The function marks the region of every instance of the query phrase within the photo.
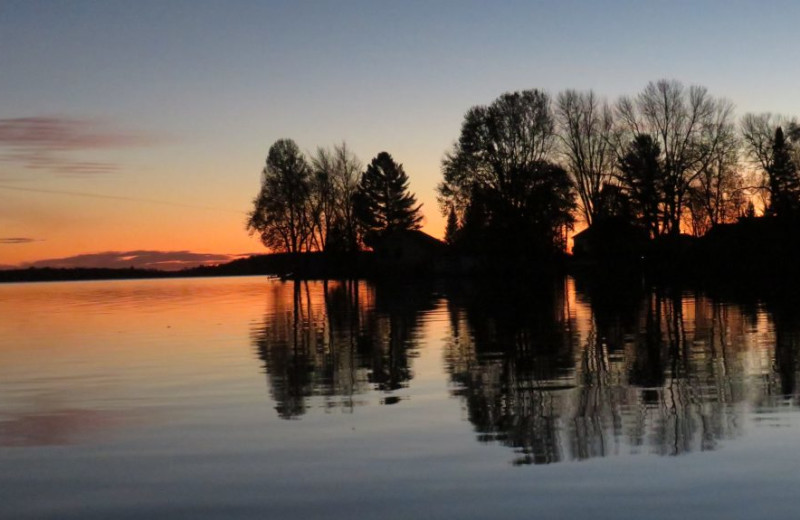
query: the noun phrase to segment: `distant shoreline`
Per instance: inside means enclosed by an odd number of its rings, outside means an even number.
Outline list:
[[[46,268],[31,268],[4,270],[0,271],[0,283],[52,282],[63,281],[125,280],[148,279],[176,278],[194,276],[186,273],[186,271],[164,271],[148,269],[129,268],[125,269],[113,268]]]
[[[360,252],[352,255],[325,255],[321,253],[304,253],[297,255],[282,253],[255,255],[218,265],[193,267],[175,271],[169,271],[131,267],[126,268],[78,267],[67,268],[40,267],[0,270],[0,283],[72,281],[153,279],[201,277],[242,276],[262,275],[289,278],[335,278],[358,277],[369,274],[372,269],[371,253]]]
[[[615,227],[596,227],[575,237],[575,255],[566,254],[536,261],[526,254],[513,255],[463,250],[432,239],[390,242],[376,252],[366,251],[343,253],[326,252],[278,253],[251,256],[212,266],[201,266],[175,271],[134,268],[27,268],[0,271],[0,283],[147,279],[237,276],[272,276],[287,280],[363,279],[372,280],[540,280],[566,274],[597,283],[630,285],[643,283],[654,286],[678,286],[771,296],[790,297],[800,285],[800,220],[760,218],[741,218],[737,223],[717,226],[702,237],[679,235],[636,241]]]

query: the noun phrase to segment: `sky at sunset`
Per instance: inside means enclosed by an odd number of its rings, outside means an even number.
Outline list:
[[[440,237],[445,223],[434,198],[442,156],[457,137],[464,112],[472,105],[487,104],[503,92],[538,87],[554,94],[565,88],[591,89],[611,100],[640,91],[648,81],[666,78],[707,86],[712,95],[733,100],[738,113],[769,111],[800,116],[800,74],[794,50],[800,12],[800,2],[678,1],[585,2],[357,1],[70,1],[0,0],[0,266],[53,265],[170,266],[222,261],[234,255],[266,251],[245,229],[245,217],[259,188],[260,174],[269,146],[279,138],[293,138],[305,152],[346,141],[364,163],[385,149],[404,166],[425,215],[423,230]]]

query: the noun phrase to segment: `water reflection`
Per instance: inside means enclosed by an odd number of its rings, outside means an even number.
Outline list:
[[[359,281],[340,282],[297,282],[272,286],[272,291],[263,322],[251,333],[259,358],[263,361],[272,397],[279,415],[285,419],[297,418],[305,413],[311,396],[323,396],[326,408],[337,408],[346,411],[366,401],[358,398],[368,390],[377,390],[384,393],[382,404],[394,404],[401,398],[393,392],[405,387],[412,378],[410,359],[414,357],[421,338],[418,330],[420,314],[434,307],[434,293],[430,288],[416,284],[371,286]]]
[[[514,449],[514,464],[543,464],[638,452],[675,455],[718,448],[722,441],[742,435],[745,418],[760,410],[798,403],[797,379],[800,318],[797,305],[781,302],[730,301],[678,290],[645,290],[639,282],[620,287],[567,279],[539,284],[455,283],[435,288],[417,285],[374,285],[363,282],[274,284],[263,322],[253,330],[252,338],[265,368],[269,388],[280,418],[297,418],[306,413],[313,398],[321,398],[324,408],[348,411],[367,402],[370,390],[380,392],[383,405],[401,401],[403,388],[413,383],[413,363],[420,349],[439,338],[424,337],[420,322],[434,311],[445,316],[444,364],[454,398],[461,401],[481,443],[499,443]]]
[[[791,396],[794,403],[800,402],[797,385],[798,361],[798,350],[800,346],[800,301],[781,301],[767,306],[774,321],[775,338],[774,369],[772,376],[769,381],[770,390],[769,395]]]
[[[579,345],[574,316],[570,315],[562,281],[554,287],[549,284],[522,292],[516,286],[463,285],[450,290],[449,309],[452,334],[445,353],[447,369],[458,388],[453,393],[466,401],[469,419],[475,426],[481,442],[499,441],[516,449],[520,454],[519,461],[542,463],[560,461],[563,457],[559,436],[559,419],[565,404],[564,399],[575,384],[574,354]]]
[[[118,411],[66,408],[45,404],[34,403],[31,407],[32,411],[0,414],[0,446],[10,447],[59,446],[92,440],[96,442],[108,436],[112,431],[129,426],[139,419],[134,414]]]
[[[797,370],[797,316],[782,318],[752,305],[738,305],[675,291],[645,291],[635,285],[624,290],[599,284],[575,288],[570,280],[566,286],[553,288],[555,295],[507,292],[504,299],[491,300],[485,295],[452,302],[454,314],[464,308],[465,316],[453,315],[452,339],[448,352],[451,377],[462,386],[457,393],[466,399],[470,417],[482,441],[498,441],[516,450],[518,464],[539,464],[645,450],[667,456],[716,448],[721,440],[741,434],[742,414],[754,406],[773,406],[788,398],[796,401],[794,382]],[[530,316],[517,319],[522,308]]]

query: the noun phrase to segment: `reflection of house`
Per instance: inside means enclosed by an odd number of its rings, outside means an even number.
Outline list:
[[[376,260],[380,266],[406,271],[430,272],[441,270],[445,253],[447,246],[441,241],[419,230],[393,231],[375,239],[371,244],[374,251]]]

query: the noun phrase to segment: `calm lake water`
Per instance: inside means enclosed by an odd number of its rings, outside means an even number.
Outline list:
[[[547,284],[444,284],[296,283],[254,278],[229,278],[0,285],[0,518],[301,518],[633,518],[796,518],[800,512],[800,394],[797,381],[800,352],[800,307],[785,303],[725,301],[692,292],[622,291],[583,286],[570,278]]]

